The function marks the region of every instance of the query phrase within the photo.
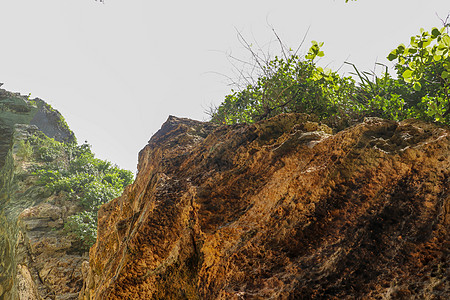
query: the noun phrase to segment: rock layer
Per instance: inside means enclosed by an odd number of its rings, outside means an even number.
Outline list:
[[[85,284],[79,299],[411,299],[449,299],[450,199],[450,130],[446,128],[414,120],[396,122],[372,118],[333,135],[328,127],[317,123],[306,115],[289,114],[251,125],[218,126],[171,116],[140,153],[136,182],[127,188],[122,196],[101,207],[97,243],[91,248],[89,265],[84,265]]]
[[[39,133],[63,142],[75,142],[75,136],[65,123],[61,115],[40,99],[29,100],[28,98],[0,89],[0,300],[33,299],[76,299],[82,286],[81,263],[88,258],[86,253],[79,253],[74,246],[75,240],[63,232],[63,223],[77,205],[67,200],[64,194],[50,195],[40,186],[36,185],[36,176],[33,177],[32,158],[20,155],[20,145],[32,135]]]

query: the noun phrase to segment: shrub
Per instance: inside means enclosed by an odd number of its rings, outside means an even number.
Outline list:
[[[65,232],[71,235],[80,241],[82,246],[82,250],[88,250],[95,243],[97,235],[97,213],[94,211],[84,211],[69,217],[64,225]]]
[[[38,177],[37,184],[45,186],[48,192],[53,193],[65,192],[70,200],[77,201],[83,211],[68,218],[64,227],[66,232],[71,234],[80,241],[83,249],[87,249],[95,242],[97,223],[96,217],[99,206],[119,196],[124,188],[131,183],[134,177],[132,172],[121,169],[109,162],[95,158],[89,144],[77,145],[60,143],[44,136],[32,138],[34,144],[41,147],[38,153],[38,157],[43,163],[36,164],[33,174]]]
[[[18,144],[17,156],[23,160],[30,158],[33,154],[33,148],[29,142],[28,141],[20,140]]]
[[[316,67],[312,60],[303,61],[300,57],[293,55],[286,59],[276,57],[263,67],[263,76],[259,77],[255,84],[251,84],[239,92],[232,91],[230,95],[226,96],[224,101],[212,115],[212,122],[229,124],[236,123],[250,123],[271,117],[281,113],[292,112],[302,112],[310,114],[314,114],[323,119],[337,114],[348,115],[355,111],[358,104],[350,97],[356,88],[354,80],[349,77],[341,77],[336,73]]]
[[[421,29],[421,34],[411,38],[411,45],[407,47],[403,44],[389,54],[388,60],[397,60],[395,67],[398,78],[394,79],[388,72],[387,68],[380,78],[373,73],[361,72],[354,66],[355,74],[360,80],[358,85],[352,78],[342,76],[328,69],[324,69],[316,65],[313,59],[325,55],[321,50],[322,43],[312,42],[312,45],[304,59],[282,47],[283,58],[276,57],[271,60],[264,60],[250,48],[248,43],[244,41],[254,60],[252,67],[257,70],[258,78],[245,78],[247,85],[237,91],[232,90],[225,98],[224,102],[210,113],[212,122],[221,124],[250,123],[271,117],[284,112],[299,112],[312,114],[329,123],[338,120],[342,125],[367,116],[374,116],[401,121],[406,118],[414,118],[450,124],[450,38],[444,29],[433,28],[431,34]]]
[[[62,177],[62,176],[61,172],[57,170],[45,169],[39,169],[34,172],[33,171],[33,175],[38,176],[37,184],[40,185],[50,187],[54,182],[58,182]]]
[[[38,148],[37,153],[37,158],[44,162],[51,162],[58,158],[63,156],[65,151],[65,144],[57,141],[52,138],[49,138],[42,133],[38,135],[34,135],[29,139],[33,145],[34,145]]]
[[[92,181],[83,187],[83,191],[81,199],[81,204],[85,207],[92,210],[92,211],[96,211],[100,205],[106,203],[110,200],[115,198],[119,196],[123,188],[120,186],[114,186],[108,183],[100,182],[96,181]]]

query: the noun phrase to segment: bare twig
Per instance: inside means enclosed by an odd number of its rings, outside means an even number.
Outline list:
[[[281,50],[283,55],[286,60],[287,62],[288,60],[288,56],[286,54],[285,50],[286,46],[285,46],[280,38],[276,32],[274,28],[272,28],[272,30],[276,37],[280,45]]]
[[[298,52],[303,45],[306,38],[309,32],[311,26],[308,26],[308,28],[302,39],[302,40],[296,50],[293,55],[296,56]]]
[[[241,33],[242,32],[237,31],[238,37],[243,44],[246,48],[252,55],[255,61],[259,66],[262,71],[266,70],[265,69],[261,64],[261,59],[257,54],[251,47],[251,46],[246,40]]]
[[[442,22],[444,28],[445,27],[446,27],[447,33],[448,33],[450,25],[449,19],[450,17],[450,13],[446,16],[445,20],[443,19],[436,13],[436,15],[441,22]]]

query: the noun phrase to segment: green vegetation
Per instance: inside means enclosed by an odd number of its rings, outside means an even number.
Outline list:
[[[107,161],[95,158],[88,144],[79,145],[60,143],[41,134],[38,136],[34,135],[23,144],[30,145],[35,161],[33,175],[37,176],[37,184],[43,186],[49,194],[63,194],[68,200],[77,203],[79,207],[79,212],[69,217],[64,226],[66,232],[76,237],[80,242],[83,249],[87,249],[95,242],[97,229],[97,211],[101,205],[119,196],[125,187],[133,181],[133,174],[129,171],[121,169]],[[18,152],[23,147],[21,142]]]
[[[20,140],[19,144],[18,145],[17,156],[23,160],[25,160],[31,157],[33,153],[33,149],[31,145],[28,141]]]
[[[409,87],[412,87],[416,95],[410,98],[412,101],[411,105],[415,108],[413,114],[417,117],[424,118],[431,117],[438,121],[449,124],[449,119],[447,116],[450,110],[449,94],[450,82],[450,60],[449,56],[450,44],[450,37],[446,31],[446,27],[441,29],[433,28],[430,33],[421,28],[419,35],[411,37],[409,46],[400,45],[389,54],[388,59],[392,61],[397,60],[397,70],[402,79],[402,84]]]
[[[71,131],[64,117],[55,109],[49,104],[42,101],[43,104],[48,111],[52,112],[56,115],[58,116],[57,122],[60,127],[61,128],[65,129],[70,132],[72,132]]]
[[[416,118],[428,121],[450,124],[450,102],[449,98],[450,60],[449,56],[450,38],[445,27],[441,29],[433,28],[430,34],[422,29],[421,34],[413,37],[409,46],[401,45],[389,54],[388,60],[397,60],[395,67],[397,78],[390,76],[387,66],[381,78],[371,73],[359,71],[353,64],[355,74],[359,79],[359,84],[351,77],[342,76],[329,69],[324,69],[316,65],[315,58],[325,56],[321,48],[323,44],[312,41],[312,45],[304,59],[298,56],[291,49],[287,50],[283,49],[283,58],[276,57],[271,60],[261,59],[244,40],[255,61],[252,67],[257,69],[259,74],[256,80],[250,81],[246,78],[248,85],[226,96],[224,102],[211,113],[212,121],[220,124],[249,123],[272,117],[280,113],[299,112],[316,115],[321,120],[336,128],[341,129],[367,116],[373,116],[396,120],[402,120],[408,118]]]

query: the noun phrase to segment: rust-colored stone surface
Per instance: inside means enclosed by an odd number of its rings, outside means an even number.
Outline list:
[[[135,183],[127,188],[123,196],[103,206],[99,213],[98,241],[90,251],[90,262],[83,267],[85,280],[80,299],[450,299],[449,275],[450,259],[450,129],[413,120],[398,123],[373,118],[333,135],[328,127],[313,122],[308,116],[289,114],[253,125],[217,126],[206,123],[170,117],[139,155],[139,171]]]

